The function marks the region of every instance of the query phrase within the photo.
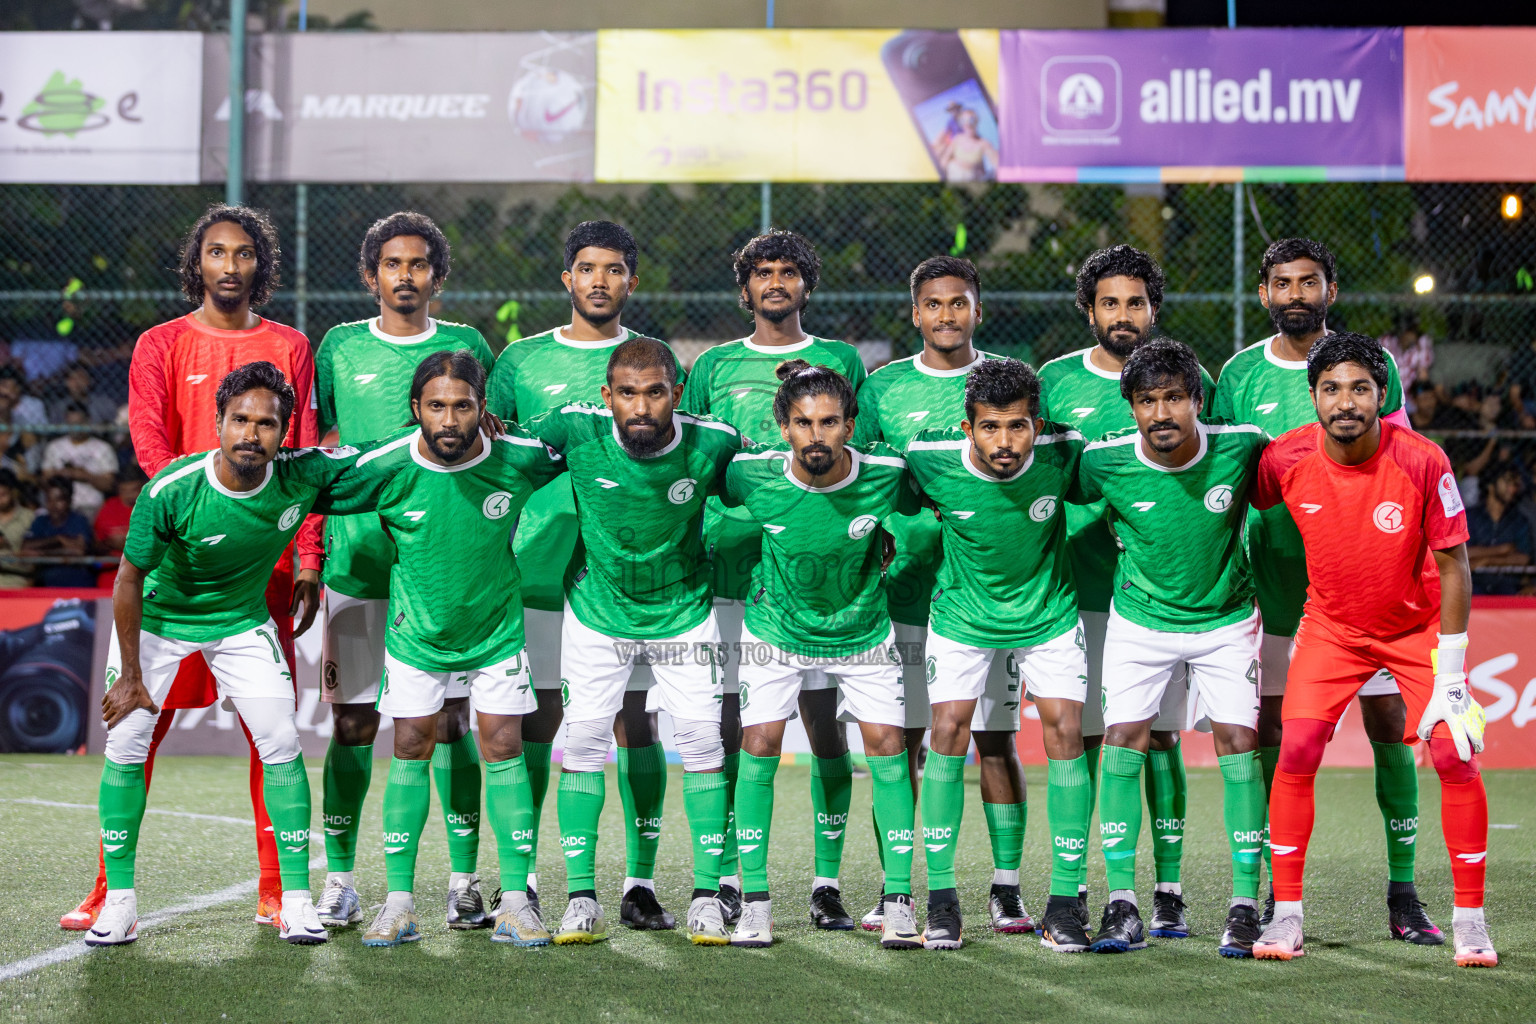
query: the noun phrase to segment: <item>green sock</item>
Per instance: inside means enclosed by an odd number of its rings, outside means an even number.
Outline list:
[[[430,801],[429,760],[407,760],[392,757],[383,802],[383,823],[387,885],[389,891],[412,891],[419,842],[428,817]]]
[[[727,783],[723,773],[684,772],[683,800],[693,845],[694,889],[719,890],[727,815],[726,800]]]
[[[1050,895],[1076,898],[1086,854],[1092,787],[1087,768],[1087,757],[1081,756],[1071,760],[1048,760],[1047,791],[1047,808],[1053,848]]]
[[[523,745],[523,757],[528,775],[532,810],[531,827],[531,847],[528,858],[528,871],[532,873],[537,871],[537,857],[543,805],[546,797],[550,775],[553,743],[535,743],[524,740]]]
[[[1266,797],[1266,808],[1269,794],[1272,790],[1273,781],[1278,762],[1280,746],[1259,746],[1258,751]],[[1266,810],[1265,836],[1263,854],[1266,865],[1272,865],[1272,854],[1270,845],[1268,820]]]
[[[263,788],[265,804],[273,829],[273,837],[276,843],[283,890],[309,890],[308,850],[311,818],[311,795],[302,754],[287,763],[263,765]]]
[[[813,757],[811,767],[811,800],[815,817],[813,834],[814,872],[815,877],[838,878],[840,871],[852,792],[852,756],[846,752],[841,757],[828,759]]]
[[[324,761],[322,807],[327,869],[334,872],[350,871],[354,868],[361,810],[370,785],[373,760],[373,745],[348,746],[340,744],[333,735],[330,741]]]
[[[1386,828],[1389,881],[1407,883],[1414,882],[1416,841],[1419,812],[1418,801],[1418,782],[1413,749],[1400,742],[1383,744],[1372,741],[1375,770],[1376,797]]]
[[[567,891],[574,892],[595,889],[595,862],[599,820],[604,805],[605,781],[603,772],[571,772],[561,771],[558,795],[558,807],[562,851],[566,853]]]
[[[630,878],[653,879],[662,825],[666,777],[665,754],[660,742],[649,746],[632,748],[619,747],[617,757],[618,788],[625,817],[626,847],[626,873]]]
[[[872,803],[880,845],[883,850],[884,892],[889,895],[910,895],[913,836],[915,824],[915,808],[910,782],[907,753],[903,752],[889,757],[871,756],[867,758],[871,774],[873,794]]]
[[[739,874],[739,862],[738,847],[735,831],[735,789],[738,775],[740,751],[725,754],[722,772],[726,785],[726,811],[725,838],[720,867],[722,877],[735,876]]]
[[[1144,778],[1147,804],[1151,819],[1152,849],[1156,883],[1180,883],[1182,848],[1186,817],[1187,785],[1181,743],[1169,751],[1150,750]]]
[[[954,888],[956,884],[955,865],[956,848],[959,840],[964,804],[963,769],[966,757],[945,755],[930,750],[922,778],[920,796],[929,890]],[[990,826],[990,805],[987,805]]]
[[[123,764],[104,758],[98,798],[99,816],[108,889],[133,889],[138,837],[147,802],[147,792],[143,763]]]
[[[503,761],[485,763],[485,792],[487,815],[497,846],[501,889],[505,892],[522,892],[526,889],[529,859],[533,846],[533,810],[527,770],[523,754]]]
[[[436,745],[431,760],[432,772],[445,822],[451,870],[455,872],[474,872],[477,865],[481,803],[481,770],[479,756],[473,736],[468,732],[452,743]]]
[[[740,757],[740,767],[737,781],[736,802],[737,837],[744,893],[768,892],[767,858],[774,804],[775,777],[781,760],[777,757],[758,757],[742,751]]]
[[[1097,746],[1085,747],[1085,765],[1088,775],[1089,783],[1088,820],[1090,829],[1097,804],[1099,788],[1098,782],[1102,748],[1102,737],[1098,737],[1101,741]],[[1086,887],[1088,876],[1088,859],[1086,853],[1081,862],[1079,877],[1080,890]]]
[[[1266,804],[1263,788],[1261,764],[1252,752],[1217,757],[1224,785],[1224,823],[1230,846],[1233,865],[1233,897],[1256,899],[1258,895],[1260,855],[1263,845]]]
[[[994,869],[1006,871],[1019,871],[1027,820],[1027,803],[997,804],[983,802],[983,808],[987,821],[992,850]]]
[[[1141,778],[1147,755],[1133,749],[1105,744],[1102,749],[1099,808],[1101,837],[1106,865],[1106,882],[1110,890],[1135,889],[1136,850],[1142,823]]]

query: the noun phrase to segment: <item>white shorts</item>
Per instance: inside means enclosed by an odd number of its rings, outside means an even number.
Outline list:
[[[509,658],[481,669],[457,671],[429,671],[413,667],[386,653],[384,684],[378,703],[379,712],[392,718],[415,718],[431,715],[441,710],[446,699],[466,693],[470,698],[471,706],[476,712],[495,715],[523,715],[535,711],[537,704],[524,650]]]
[[[1105,639],[1103,669],[1104,721],[1107,726],[1156,719],[1171,682],[1175,686],[1181,671],[1187,668],[1188,685],[1195,695],[1195,705],[1186,727],[1199,717],[1218,723],[1254,728],[1257,724],[1260,674],[1260,619],[1256,608],[1245,620],[1208,631],[1193,633],[1162,631],[1139,626],[1111,610]]]
[[[524,614],[526,650],[534,688],[538,690],[560,690],[563,686],[560,672],[564,613],[524,607]],[[650,689],[654,681],[649,665],[641,664],[635,666],[626,687],[627,691],[645,691]]]
[[[1035,645],[1014,649],[974,647],[944,638],[930,629],[927,637],[928,691],[931,704],[961,700],[977,701],[971,724],[972,731],[1016,732],[1019,727],[1021,702],[1027,689],[1029,698],[1059,698],[1082,702],[1086,695],[1086,665],[1084,652],[1078,641],[1078,627],[1059,636]]]
[[[388,621],[388,599],[357,599],[327,587],[323,600],[321,701],[335,704],[376,704],[384,666],[384,639]]]
[[[1275,635],[1264,633],[1261,642],[1261,697],[1282,697],[1285,693],[1291,654],[1294,644],[1293,637]],[[1393,676],[1384,669],[1379,671],[1362,686],[1358,693],[1358,697],[1370,697],[1400,694],[1400,689]]]
[[[902,623],[892,623],[897,654],[900,661],[904,699],[906,727],[929,729],[932,724],[931,697],[927,664],[927,642],[930,628]]]
[[[200,652],[216,682],[218,694],[246,718],[252,718],[243,705],[248,701],[282,701],[276,709],[289,727],[270,739],[252,720],[252,732],[263,761],[282,763],[297,755],[297,729],[294,723],[295,687],[274,626],[269,618],[265,623],[229,637],[200,643],[166,638],[141,630],[139,636],[139,663],[142,682],[154,704],[162,705],[185,658]],[[106,755],[120,763],[141,763],[147,758],[149,741],[157,718],[141,707],[128,715],[108,732]],[[117,629],[110,631],[105,679],[108,690],[121,677],[122,657]],[[273,743],[285,749],[270,749]],[[262,714],[263,721],[273,716]]]
[[[1083,712],[1082,731],[1083,737],[1101,737],[1104,733],[1102,678],[1103,653],[1109,613],[1080,610],[1079,617],[1084,636],[1088,681]],[[1152,728],[1156,732],[1179,732],[1186,729],[1187,678],[1181,674],[1174,677],[1178,684],[1168,686]]]
[[[713,603],[724,650],[723,693],[734,694],[739,693],[739,672],[741,660],[741,639],[744,622],[745,601],[716,597]],[[836,681],[822,669],[812,669],[805,672],[802,682],[802,690],[822,690],[835,688]]]
[[[645,640],[613,638],[584,625],[567,606],[564,615],[561,645],[561,670],[565,719],[572,722],[611,718],[621,710],[626,689],[648,689],[646,711],[666,710],[674,718],[696,721],[720,722],[722,693],[720,634],[713,608],[703,622],[678,636]],[[644,669],[652,679],[649,685],[634,686],[634,678]]]
[[[740,714],[743,727],[793,719],[797,716],[797,703],[804,675],[820,669],[837,678],[839,720],[905,726],[903,685],[893,629],[881,643],[863,652],[839,658],[816,658],[793,654],[756,637],[743,625],[740,677]]]

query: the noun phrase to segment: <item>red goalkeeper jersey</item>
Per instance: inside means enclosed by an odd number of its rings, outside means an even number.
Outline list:
[[[190,314],[150,329],[140,336],[133,352],[129,377],[129,427],[139,464],[150,477],[176,458],[217,447],[215,394],[220,381],[231,370],[248,362],[266,360],[279,367],[296,392],[295,408],[284,445],[295,447],[319,444],[313,358],[307,338],[293,328],[264,319],[253,329],[233,331],[210,328]],[[322,560],[322,517],[310,516],[295,538],[301,568],[320,569]]]
[[[1431,552],[1454,547],[1469,540],[1465,512],[1449,460],[1439,445],[1411,431],[1382,420],[1380,448],[1369,460],[1355,467],[1334,462],[1323,450],[1324,429],[1318,422],[1283,433],[1263,452],[1250,501],[1261,511],[1284,501],[1301,532],[1310,582],[1304,615],[1323,619],[1338,639],[1346,644],[1393,637],[1421,627],[1439,612],[1439,575]]]

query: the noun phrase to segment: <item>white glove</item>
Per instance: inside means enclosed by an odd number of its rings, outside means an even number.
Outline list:
[[[1452,636],[1441,635],[1439,647],[1435,653],[1434,692],[1417,726],[1417,734],[1421,740],[1428,741],[1436,724],[1443,721],[1449,730],[1460,760],[1466,763],[1474,753],[1483,751],[1486,716],[1483,708],[1472,696],[1466,682],[1464,666],[1467,637],[1465,633]]]

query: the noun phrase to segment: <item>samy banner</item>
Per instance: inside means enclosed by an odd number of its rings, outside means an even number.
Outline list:
[[[855,30],[605,30],[598,33],[597,179],[601,181],[995,181],[1001,153],[996,103],[997,31]]]
[[[1410,180],[1461,181],[1529,181],[1536,176],[1536,28],[1412,28],[1405,30],[1405,124],[1407,176]]]
[[[0,182],[47,183],[196,183],[198,179],[198,101],[202,70],[202,37],[196,33],[162,32],[20,32],[0,34]]]
[[[1403,175],[1402,110],[1403,30],[1192,29],[1143,31],[1006,31],[1001,34],[1002,180],[1229,180],[1267,176],[1306,180],[1400,180]]]
[[[254,181],[426,182],[590,181],[592,176],[595,35],[591,33],[520,32],[513,33],[277,33],[250,40],[245,101],[247,175]],[[209,35],[207,39],[202,104],[204,181],[223,181],[227,162],[229,111],[229,37]]]

